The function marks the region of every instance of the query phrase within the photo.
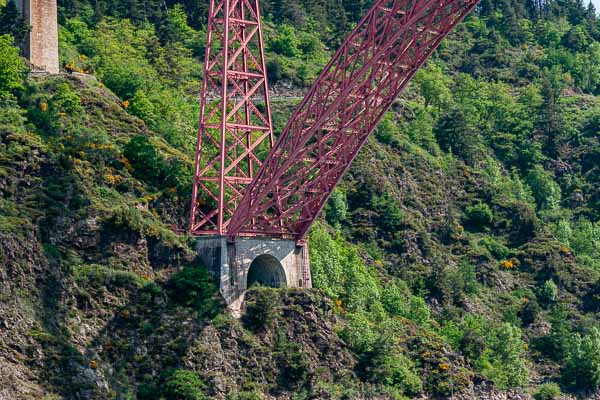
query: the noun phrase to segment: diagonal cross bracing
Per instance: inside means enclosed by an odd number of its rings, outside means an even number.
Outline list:
[[[227,226],[247,187],[252,181],[274,142],[258,0],[210,0],[201,106],[189,229],[192,234],[205,234],[222,235],[226,233]]]
[[[227,227],[227,234],[232,237],[238,235],[275,235],[302,239],[356,155],[387,110],[419,69],[448,34],[477,4],[479,0],[379,0],[361,21],[340,48],[295,111],[271,152],[248,187]]]

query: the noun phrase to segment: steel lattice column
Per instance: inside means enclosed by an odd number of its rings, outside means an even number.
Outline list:
[[[387,110],[419,69],[448,34],[477,4],[479,0],[378,0],[342,45],[295,111],[254,181],[248,188],[229,225],[228,236],[244,234],[291,237],[302,239],[356,155]]]
[[[247,186],[253,179],[273,145],[273,133],[258,0],[210,0],[203,87],[201,97],[200,123],[199,128],[189,231],[194,234],[225,234],[229,222]]]

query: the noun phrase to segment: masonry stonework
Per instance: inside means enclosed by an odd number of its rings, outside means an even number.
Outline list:
[[[57,0],[12,0],[16,1],[17,7],[28,24],[32,27],[24,51],[32,66],[34,71],[40,71],[52,74],[59,74],[58,35],[57,12]]]
[[[197,250],[202,260],[217,280],[220,291],[229,307],[235,314],[239,312],[246,290],[254,283],[273,287],[306,288],[312,287],[308,259],[307,244],[298,245],[294,240],[289,240],[258,238],[236,238],[235,242],[229,243],[226,237],[222,236],[200,237],[197,243]]]

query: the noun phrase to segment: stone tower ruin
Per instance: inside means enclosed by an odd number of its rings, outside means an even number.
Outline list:
[[[24,51],[26,56],[32,65],[33,71],[46,72],[52,74],[59,74],[58,39],[57,8],[57,0],[13,0],[25,21],[30,25],[31,30],[26,41]]]

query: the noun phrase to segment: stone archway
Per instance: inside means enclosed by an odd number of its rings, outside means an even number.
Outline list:
[[[285,272],[283,267],[279,260],[273,256],[268,254],[264,254],[259,256],[252,262],[248,271],[247,280],[247,288],[251,288],[254,284],[258,284],[264,286],[276,288],[282,288],[287,287],[287,282]]]

